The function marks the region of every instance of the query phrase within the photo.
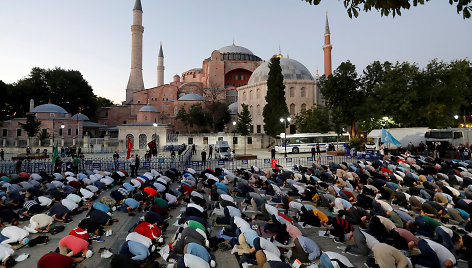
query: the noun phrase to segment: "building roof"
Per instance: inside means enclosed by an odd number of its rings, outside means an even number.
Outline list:
[[[151,112],[156,113],[158,112],[157,109],[153,106],[149,104],[145,106],[140,109],[139,112]]]
[[[31,112],[36,113],[54,113],[67,114],[67,111],[63,108],[57,105],[53,104],[43,104],[38,106],[37,106],[31,110]]]
[[[284,77],[284,80],[315,80],[311,74],[307,68],[301,63],[293,59],[285,58],[280,58],[280,64],[282,69],[282,73]],[[269,61],[266,61],[259,66],[253,73],[248,81],[248,85],[254,84],[260,82],[267,81],[268,77],[269,69]]]
[[[232,45],[228,46],[226,46],[219,49],[219,52],[223,54],[226,53],[240,53],[245,54],[254,55],[250,50],[244,47]]]
[[[233,103],[228,106],[228,110],[230,114],[230,115],[234,115],[238,114],[238,102],[235,102]]]
[[[205,101],[205,98],[200,95],[192,93],[184,95],[177,100],[179,101]]]
[[[76,114],[71,117],[72,119],[77,120],[77,116],[78,116],[78,120],[85,121],[90,121],[89,117],[84,114],[80,113],[78,114]]]
[[[133,10],[138,10],[142,11],[142,7],[141,2],[140,0],[136,0]]]
[[[162,47],[162,42],[160,45],[158,57],[164,57]]]

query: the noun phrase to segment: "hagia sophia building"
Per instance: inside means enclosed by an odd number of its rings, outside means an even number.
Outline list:
[[[234,117],[240,109],[243,103],[248,105],[253,119],[253,133],[264,133],[263,125],[262,110],[265,104],[265,97],[267,90],[266,82],[268,77],[269,67],[269,61],[264,61],[247,48],[233,44],[214,50],[208,58],[204,59],[201,68],[195,68],[184,72],[180,75],[174,75],[172,83],[164,84],[164,55],[161,43],[158,55],[157,66],[157,86],[149,88],[144,87],[142,71],[142,53],[144,28],[142,24],[143,9],[140,0],[136,0],[133,10],[131,68],[129,79],[126,89],[126,100],[120,105],[102,108],[99,112],[98,123],[114,130],[118,125],[121,132],[124,127],[152,125],[167,126],[167,133],[183,133],[189,130],[176,117],[179,110],[183,107],[187,109],[194,104],[200,103],[204,107],[206,103],[217,101],[227,103],[230,113]],[[287,106],[292,116],[313,106],[322,104],[322,98],[317,85],[317,81],[307,68],[297,60],[282,56],[279,48],[279,54],[274,56],[280,57],[280,61],[285,85]],[[326,16],[324,55],[324,73],[327,77],[331,72],[331,50],[329,24]]]

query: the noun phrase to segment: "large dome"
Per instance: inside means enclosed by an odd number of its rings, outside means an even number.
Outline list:
[[[57,105],[53,104],[43,104],[38,106],[37,106],[31,110],[31,112],[36,113],[54,113],[67,114],[67,111],[63,108]]]
[[[284,80],[314,80],[313,76],[305,66],[299,62],[295,60],[287,58],[280,58],[280,64],[282,69],[282,73],[284,77]],[[268,77],[269,69],[269,62],[265,62],[259,66],[253,73],[248,81],[248,85],[255,84],[255,83],[267,81]]]
[[[237,102],[230,104],[228,107],[228,112],[231,114],[229,115],[234,115],[238,114],[238,102]]]
[[[80,113],[78,114],[76,114],[71,117],[73,119],[77,120],[78,117],[78,120],[86,121],[90,121],[89,117],[87,115]]]
[[[189,94],[184,95],[177,100],[179,101],[205,101],[205,98],[197,94],[191,93]]]
[[[232,45],[228,46],[226,46],[219,49],[219,52],[223,54],[226,53],[240,53],[245,54],[254,55],[250,50],[244,47]]]

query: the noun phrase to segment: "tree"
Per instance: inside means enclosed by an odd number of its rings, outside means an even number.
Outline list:
[[[41,121],[36,118],[35,114],[31,113],[28,113],[26,117],[27,118],[25,123],[21,123],[21,122],[18,123],[21,127],[28,135],[30,142],[32,137],[33,137],[39,132],[41,124]]]
[[[210,103],[207,105],[205,111],[207,119],[208,117],[208,122],[214,130],[218,132],[223,131],[225,126],[229,123],[230,119],[230,115],[228,110],[228,106],[224,103],[220,102],[213,102],[215,103]]]
[[[351,135],[356,136],[358,128],[357,124],[359,107],[363,102],[363,96],[358,89],[359,85],[359,79],[356,72],[355,67],[350,61],[340,63],[340,66],[326,79],[323,75],[320,79],[319,86],[327,107],[330,111],[333,124],[336,132],[341,133],[344,126],[349,126],[351,130]]]
[[[416,7],[419,4],[423,5],[431,0],[363,0],[344,0],[343,2],[346,9],[349,17],[352,18],[353,16],[357,18],[361,9],[366,12],[372,11],[372,8],[380,12],[382,16],[389,16],[391,13],[394,18],[396,15],[401,16],[401,11],[406,9],[407,11],[412,6]],[[450,5],[456,5],[457,13],[459,14],[462,12],[463,19],[470,18],[472,10],[472,0],[449,0]],[[308,4],[316,5],[320,4],[321,0],[305,0]]]
[[[263,109],[264,132],[268,135],[274,137],[285,131],[285,127],[283,123],[280,122],[280,118],[288,116],[289,114],[285,96],[285,86],[283,83],[284,78],[282,74],[282,70],[280,64],[280,58],[276,57],[272,57],[269,64],[269,71],[267,83],[267,93],[265,98],[266,104]]]
[[[114,105],[114,103],[110,100],[104,97],[96,97],[97,105],[98,108],[103,107],[109,107]]]
[[[328,109],[324,107],[318,106],[301,112],[295,116],[295,124],[299,132],[306,133],[325,133],[332,130],[330,122],[330,117]]]
[[[241,113],[238,113],[238,120],[236,126],[236,131],[240,133],[244,137],[245,141],[244,148],[244,154],[246,154],[246,150],[247,140],[246,136],[247,136],[251,133],[250,128],[252,121],[252,117],[248,108],[248,104],[242,104],[242,109]]]

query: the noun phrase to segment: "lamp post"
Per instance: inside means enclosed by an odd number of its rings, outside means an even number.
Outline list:
[[[235,139],[236,125],[236,121],[234,121],[232,122],[233,126],[233,154],[235,154]]]
[[[64,132],[63,134],[65,126],[64,124],[61,124],[60,129],[61,127],[61,134],[60,132],[61,136],[61,145],[63,148],[64,144]]]
[[[283,123],[284,123],[284,149],[285,151],[284,156],[286,159],[287,155],[287,141],[286,134],[287,122],[289,123],[291,121],[291,117],[286,117],[288,118],[280,118],[280,122]]]

